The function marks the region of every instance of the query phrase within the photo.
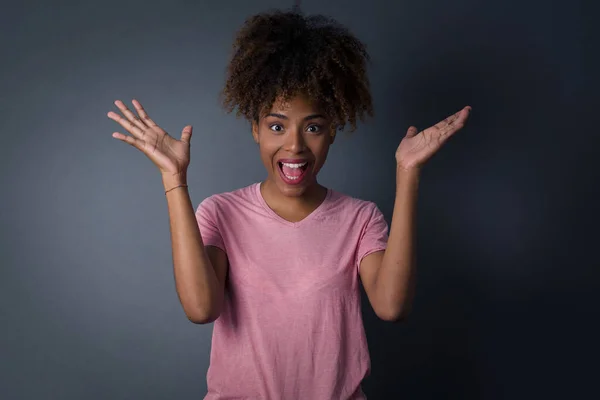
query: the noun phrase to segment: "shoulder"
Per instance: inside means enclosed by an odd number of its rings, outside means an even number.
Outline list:
[[[353,214],[359,217],[367,219],[371,218],[375,214],[379,214],[381,213],[377,205],[372,201],[366,200],[339,192],[330,189],[331,193],[331,201],[332,207],[349,214]]]
[[[243,207],[245,204],[254,202],[256,194],[256,183],[244,187],[226,192],[211,195],[200,202],[197,208],[197,212],[207,211],[205,212],[217,213],[224,210]]]

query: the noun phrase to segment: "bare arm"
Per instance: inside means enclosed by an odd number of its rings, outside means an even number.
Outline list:
[[[387,249],[383,252],[374,253],[364,258],[360,268],[362,281],[370,301],[378,315],[385,320],[397,320],[407,315],[412,305],[415,288],[416,263],[415,244],[416,229],[415,225],[417,196],[421,166],[434,154],[439,150],[445,141],[464,126],[471,110],[470,105],[433,126],[419,133],[416,127],[411,126],[396,151],[397,171],[396,197]]]
[[[224,295],[225,278],[227,271],[227,257],[222,250],[209,246],[205,248],[202,242],[199,228],[187,189],[186,184],[187,171],[190,161],[190,142],[192,134],[192,127],[188,125],[183,130],[179,140],[172,137],[152,120],[138,101],[132,100],[137,114],[128,109],[122,101],[118,100],[114,102],[123,115],[110,111],[107,116],[118,123],[131,134],[129,135],[114,131],[113,137],[136,148],[145,154],[160,170],[167,197],[171,236],[174,271],[177,292],[185,313],[193,323],[206,323],[214,321],[221,313]]]
[[[418,172],[408,172],[398,169],[397,174],[397,187],[388,245],[386,250],[368,255],[361,261],[360,272],[361,280],[373,309],[380,318],[387,321],[397,321],[406,317],[410,311],[414,295],[415,285],[415,265],[416,259],[414,247],[415,237],[416,204],[419,179]]]
[[[166,193],[170,224],[174,273],[177,292],[185,313],[190,321],[201,324],[213,322],[220,314],[222,307],[224,295],[225,279],[227,271],[227,258],[225,253],[217,247],[203,245],[198,225],[188,191],[186,187],[179,187]],[[163,177],[163,182],[166,190],[176,187],[185,181]]]

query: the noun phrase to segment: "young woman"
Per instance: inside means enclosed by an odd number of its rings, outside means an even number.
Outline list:
[[[407,314],[413,293],[415,269],[414,240],[415,207],[420,168],[467,119],[470,106],[419,133],[415,127],[409,127],[396,152],[396,196],[389,238],[387,223],[374,203],[349,197],[319,184],[317,178],[338,130],[373,112],[366,70],[368,56],[363,44],[337,22],[322,16],[307,16],[294,12],[261,13],[248,19],[238,34],[223,95],[223,104],[248,119],[268,176],[262,182],[205,199],[194,212],[186,186],[192,126],[184,127],[179,141],[170,136],[151,119],[138,101],[133,101],[137,116],[120,101],[114,102],[123,115],[112,112],[107,114],[132,135],[115,132],[113,136],[143,151],[160,169],[168,204],[176,288],[185,313],[193,323],[215,323],[205,399],[365,399],[360,383],[370,372],[370,360],[361,317],[359,279],[377,316],[387,321],[398,320]]]

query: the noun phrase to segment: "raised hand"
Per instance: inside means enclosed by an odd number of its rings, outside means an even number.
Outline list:
[[[419,133],[416,127],[410,126],[406,135],[401,142],[396,151],[396,159],[398,167],[407,170],[419,168],[444,144],[444,142],[463,127],[469,115],[471,107],[467,106],[463,109],[433,126]]]
[[[158,167],[162,175],[173,177],[178,176],[185,177],[190,161],[190,141],[192,133],[192,126],[185,126],[179,140],[172,137],[155,123],[148,115],[140,103],[136,100],[132,101],[136,111],[137,115],[127,108],[122,101],[118,100],[114,102],[125,117],[112,111],[108,113],[108,117],[119,123],[131,136],[116,132],[112,133],[113,137],[131,145],[140,150]]]

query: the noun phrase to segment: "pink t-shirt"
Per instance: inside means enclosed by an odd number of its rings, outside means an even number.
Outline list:
[[[268,207],[260,192],[260,183],[234,191],[211,196],[199,205],[196,215],[204,245],[219,247],[228,254],[229,268],[224,309],[214,324],[210,362],[207,377],[208,393],[204,400],[225,399],[303,400],[354,400],[366,398],[361,388],[361,381],[370,373],[370,359],[362,320],[358,271],[360,262],[365,255],[386,249],[388,227],[382,214],[374,203],[350,197],[329,189],[324,202],[302,221],[293,223],[285,220]]]

